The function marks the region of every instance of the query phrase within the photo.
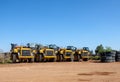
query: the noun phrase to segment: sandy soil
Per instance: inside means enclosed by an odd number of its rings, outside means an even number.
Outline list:
[[[0,67],[0,82],[120,82],[120,63],[100,63],[82,62],[49,62],[45,63],[27,63],[9,64],[1,64]]]

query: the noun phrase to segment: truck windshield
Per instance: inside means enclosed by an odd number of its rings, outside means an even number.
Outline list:
[[[46,53],[47,56],[52,56],[53,55],[53,51],[47,50]]]
[[[30,56],[31,54],[30,55],[30,50],[22,50],[22,56]]]

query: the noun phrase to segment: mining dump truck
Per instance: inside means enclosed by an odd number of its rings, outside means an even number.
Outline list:
[[[45,46],[42,48],[41,49],[39,45],[36,45],[36,54],[34,50],[35,56],[35,61],[38,62],[51,61],[56,61],[56,57],[55,50],[48,47],[49,46]]]
[[[71,46],[67,46],[68,51],[69,50],[73,50],[72,51],[74,57],[74,61],[80,61],[81,57],[81,52],[78,48],[77,50],[77,47]]]
[[[30,62],[34,62],[34,55],[32,53],[31,48],[30,48],[26,46],[18,46],[15,44],[11,44],[11,51],[10,49],[11,55],[11,59],[13,63],[26,61]]]
[[[81,52],[81,56],[83,61],[88,61],[90,56],[90,51],[88,47],[82,47],[84,48],[80,50]]]
[[[60,48],[57,55],[57,61],[73,61],[74,60],[73,51],[69,49],[65,48]]]

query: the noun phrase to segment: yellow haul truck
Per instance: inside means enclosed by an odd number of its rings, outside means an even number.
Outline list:
[[[31,48],[29,48],[25,46],[18,46],[15,44],[11,44],[11,59],[13,63],[25,61],[32,62],[34,62],[34,55],[32,53]]]
[[[82,58],[83,61],[87,61],[89,58],[90,52],[88,47],[83,47],[83,49],[77,49],[76,47],[72,46],[67,46],[67,50],[72,50],[73,55],[74,57],[74,61],[80,61]]]
[[[66,60],[73,61],[74,59],[74,58],[72,50],[70,50],[66,48],[62,48],[58,51],[57,56],[57,61],[68,61]]]
[[[88,47],[82,47],[84,48],[80,50],[81,52],[81,56],[83,61],[88,61],[90,56],[90,51]]]
[[[48,48],[50,47],[45,47],[41,48],[39,47],[41,46],[37,45],[35,56],[35,61],[37,62],[50,61],[56,61],[56,57],[55,50],[53,49]],[[34,50],[34,52],[35,52],[35,51]]]
[[[72,51],[74,57],[74,61],[80,61],[81,57],[81,51],[76,48],[77,47],[71,46],[67,46],[68,51],[69,50],[73,50]]]

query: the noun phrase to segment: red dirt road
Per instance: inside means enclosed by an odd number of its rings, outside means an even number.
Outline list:
[[[99,63],[81,62],[50,62],[52,63],[46,62],[48,63],[30,63],[6,64],[1,64],[0,67],[0,82],[120,82],[120,63]]]

